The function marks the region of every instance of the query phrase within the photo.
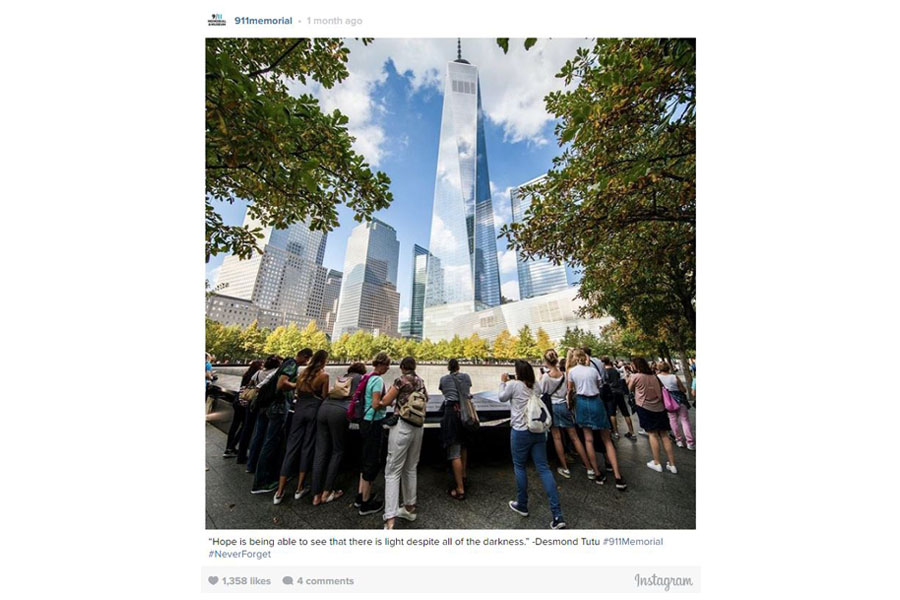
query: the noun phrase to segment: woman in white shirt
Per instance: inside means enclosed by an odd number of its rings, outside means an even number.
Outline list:
[[[567,465],[561,430],[565,430],[586,469],[590,470],[590,465],[585,450],[577,433],[574,416],[568,406],[567,399],[566,375],[558,368],[559,358],[555,350],[549,348],[544,354],[543,360],[547,368],[547,372],[543,375],[539,384],[539,392],[543,398],[549,396],[553,415],[551,433],[553,439],[555,451],[560,464],[556,472],[566,478],[572,477]]]
[[[606,474],[598,468],[593,439],[593,430],[600,430],[601,439],[606,449],[606,456],[613,469],[616,488],[621,491],[627,488],[626,484],[620,473],[615,449],[610,436],[610,422],[603,402],[600,396],[600,373],[589,364],[587,354],[582,349],[574,349],[573,358],[576,365],[568,372],[568,385],[570,390],[574,390],[576,397],[576,424],[581,427],[584,434],[586,451],[595,476],[596,484],[605,484]]]
[[[528,510],[526,463],[530,456],[533,461],[548,499],[553,517],[551,529],[562,529],[566,527],[561,510],[557,488],[547,460],[546,449],[547,433],[531,433],[527,426],[527,404],[535,392],[535,378],[533,366],[523,360],[515,360],[515,379],[511,380],[506,373],[502,374],[498,400],[511,403],[511,447],[517,490],[517,499],[508,503],[510,509],[527,518]]]

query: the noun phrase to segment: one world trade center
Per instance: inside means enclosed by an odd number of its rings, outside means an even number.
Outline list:
[[[477,67],[462,58],[459,48],[457,59],[447,64],[444,81],[444,91],[439,150],[437,163],[424,308],[423,336],[435,340],[446,339],[454,335],[454,322],[458,323],[459,318],[501,304],[496,239],[483,122],[480,84]]]

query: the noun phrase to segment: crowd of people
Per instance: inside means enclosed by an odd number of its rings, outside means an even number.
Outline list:
[[[289,359],[274,356],[252,362],[243,376],[223,457],[237,459],[253,477],[252,494],[272,494],[274,505],[283,502],[288,481],[296,477],[295,501],[309,495],[313,506],[329,503],[345,495],[336,485],[351,423],[357,423],[360,434],[360,469],[354,505],[360,516],[382,512],[385,529],[394,529],[398,519],[417,520],[417,469],[421,452],[428,392],[423,379],[416,374],[416,359],[407,356],[400,361],[400,376],[390,382],[383,379],[393,361],[385,352],[374,357],[368,370],[363,362],[354,362],[333,382],[326,371],[328,351],[305,348]],[[512,511],[528,517],[527,461],[533,461],[553,515],[551,529],[566,528],[556,482],[549,463],[547,447],[550,440],[558,463],[555,473],[567,480],[573,476],[569,457],[578,457],[588,479],[604,486],[611,472],[616,490],[628,489],[617,460],[615,440],[619,439],[618,414],[626,425],[625,439],[635,442],[638,434],[648,436],[652,455],[646,466],[657,472],[678,473],[673,446],[696,448],[688,416],[695,385],[690,393],[667,361],[651,363],[640,357],[614,363],[609,357],[594,358],[589,348],[573,348],[562,358],[552,349],[546,351],[538,375],[530,362],[516,359],[513,372],[501,374],[498,399],[510,405],[510,444],[517,496],[507,504]],[[453,477],[446,494],[453,500],[464,501],[467,493],[467,449],[473,442],[473,429],[463,417],[470,408],[472,381],[453,358],[438,385],[442,397],[440,436]],[[533,426],[535,398],[545,406],[547,428]],[[375,493],[376,478],[383,467],[384,498]],[[632,415],[637,414],[639,428],[636,433]],[[667,456],[663,468],[660,446]]]

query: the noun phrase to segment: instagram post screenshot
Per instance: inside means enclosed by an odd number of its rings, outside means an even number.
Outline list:
[[[6,297],[7,437],[3,598],[177,598],[235,594],[392,598],[441,596],[620,597],[679,594],[713,598],[891,598],[898,521],[889,424],[894,404],[896,203],[897,121],[892,19],[875,3],[739,3],[642,1],[258,2],[224,0],[168,6],[15,6],[9,10],[7,117],[4,124]]]
[[[226,23],[205,40],[206,135],[206,518],[208,553],[204,590],[416,592],[425,582],[451,574],[442,557],[511,559],[528,548],[570,557],[612,557],[596,587],[610,591],[699,590],[699,569],[688,565],[637,571],[614,561],[662,548],[669,532],[696,529],[696,458],[698,453],[695,276],[696,40],[692,38],[240,37],[241,27],[261,20],[211,15],[210,27]],[[390,561],[423,559],[429,564],[401,582],[383,583],[378,568],[273,568],[270,564],[297,553],[336,557],[379,555]],[[524,568],[508,567],[520,591],[576,591],[584,581],[529,581]],[[508,591],[510,583],[485,581],[447,583],[455,591]],[[299,24],[357,26],[355,20],[312,18]]]

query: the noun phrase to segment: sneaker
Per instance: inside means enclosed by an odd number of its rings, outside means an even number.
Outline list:
[[[222,458],[233,458],[237,456],[237,455],[236,451],[227,449],[222,453]]]
[[[645,436],[649,436],[649,434],[642,428],[638,430],[638,434]]]
[[[623,478],[616,478],[615,481],[615,485],[616,489],[620,490],[624,490],[627,488],[627,484],[625,482]]]
[[[647,464],[648,467],[656,471],[661,473],[663,469],[661,465],[651,460]]]
[[[607,475],[603,472],[600,477],[598,477],[595,481],[596,484],[600,485],[604,485],[607,480]]]
[[[587,478],[590,480],[595,480],[596,476],[595,472],[591,469],[587,469]]]
[[[355,508],[359,509],[363,502],[362,498],[362,494],[358,493],[357,493],[353,504],[354,508]]]
[[[688,450],[695,450],[695,444],[688,443],[686,447],[687,447]]]
[[[259,488],[255,488],[251,489],[251,494],[262,494],[269,493],[273,492],[277,490],[278,486],[277,482],[274,482],[266,486]]]
[[[684,443],[682,441],[678,440],[676,440],[676,445],[677,447],[682,448],[684,447]]]
[[[527,517],[529,514],[527,510],[520,509],[516,501],[509,501],[508,504],[509,508],[522,516]]]
[[[554,518],[550,525],[551,529],[557,530],[558,529],[565,529],[566,525],[565,521],[561,518]]]
[[[613,468],[609,465],[606,465],[605,467],[605,471],[610,473],[613,472]]]
[[[416,520],[417,516],[417,512],[410,512],[404,507],[406,506],[401,506],[398,511],[396,516],[411,522]]]
[[[304,487],[299,491],[295,491],[294,496],[294,500],[299,500],[310,493],[312,488],[308,487]]]
[[[666,469],[670,472],[674,474],[677,474],[677,468],[673,465],[671,465],[668,461],[666,464]]]
[[[280,497],[277,493],[273,496],[273,504],[275,505],[279,505],[282,501],[284,499],[284,495],[283,493]]]
[[[624,434],[626,438],[632,441],[636,441],[636,436],[630,432]]]
[[[358,513],[360,516],[364,516],[376,513],[383,509],[384,502],[374,497],[367,502],[363,502],[359,508]]]
[[[567,478],[571,478],[571,472],[567,469],[562,467],[558,467],[557,469],[557,473],[563,477],[569,479]]]
[[[612,434],[612,438],[616,440],[620,439],[619,433],[615,432],[613,433]]]

